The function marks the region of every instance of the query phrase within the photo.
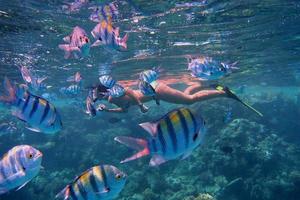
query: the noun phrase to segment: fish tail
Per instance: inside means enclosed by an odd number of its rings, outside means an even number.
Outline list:
[[[126,50],[127,48],[127,41],[129,36],[127,32],[124,37],[123,37],[121,41],[122,45]]]
[[[68,185],[54,197],[56,198],[54,199],[62,199],[63,197],[64,200],[68,200],[70,197],[70,185]]]
[[[63,44],[59,45],[59,48],[62,50],[64,50],[65,54],[64,56],[66,60],[67,59],[70,58],[71,54],[71,50],[72,51],[70,47],[70,45],[66,44]]]
[[[133,149],[138,150],[138,152],[130,157],[126,158],[126,159],[121,161],[121,163],[124,163],[130,161],[146,156],[150,154],[150,152],[147,141],[143,139],[134,138],[130,137],[122,136],[118,136],[120,137],[115,137],[114,140],[129,147]]]
[[[11,83],[7,77],[4,78],[4,84],[3,82],[4,87],[7,92],[7,95],[1,95],[0,98],[0,102],[9,103],[13,103],[16,99],[16,89],[15,85]]]

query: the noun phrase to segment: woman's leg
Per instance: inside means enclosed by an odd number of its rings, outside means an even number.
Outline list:
[[[206,90],[200,91],[194,94],[190,95],[173,88],[169,87],[169,86],[164,84],[160,84],[158,88],[156,90],[158,99],[160,99],[167,102],[178,104],[193,104],[193,103],[218,97],[222,97],[226,96],[225,92],[224,91],[214,90]]]
[[[195,91],[199,91],[202,87],[203,86],[199,83],[195,83],[187,87],[184,91],[184,93],[188,95],[193,94]]]

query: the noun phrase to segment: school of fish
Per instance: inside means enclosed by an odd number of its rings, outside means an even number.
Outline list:
[[[158,166],[170,160],[188,157],[203,141],[206,131],[205,121],[199,112],[194,112],[187,108],[182,107],[173,110],[156,120],[139,124],[151,136],[145,139],[119,135],[121,136],[115,137],[116,141],[138,151],[129,158],[124,159],[121,163],[125,163],[148,155],[152,157],[149,163],[150,166]],[[50,98],[50,93],[44,93],[40,96],[35,94],[50,87],[44,83],[47,77],[38,77],[30,67],[21,66],[19,69],[25,84],[16,84],[5,77],[4,86],[6,93],[0,95],[0,102],[5,103],[15,117],[24,122],[29,130],[52,135],[62,130],[63,125],[60,113],[52,103],[44,97]],[[63,38],[64,44],[59,44],[58,48],[64,51],[65,59],[76,58],[85,58],[89,56],[90,48],[101,46],[110,51],[127,51],[128,32],[121,38],[119,28],[114,26],[114,21],[120,17],[117,2],[104,3],[89,8],[92,12],[88,19],[97,23],[91,32],[91,34],[95,41],[91,43],[90,38],[86,31],[79,26],[75,26],[70,34]],[[115,199],[124,187],[128,177],[125,173],[114,166],[101,164],[90,168],[78,176],[56,195],[56,198],[67,200],[85,200]],[[0,162],[0,194],[4,194],[15,189],[19,190],[40,173],[43,155],[40,151],[29,145],[20,145],[12,148],[3,156]],[[232,72],[236,63],[226,64],[207,58],[189,58],[188,68],[193,76],[206,80],[216,80]],[[110,97],[118,97],[124,94],[124,88],[111,78],[111,69],[105,64],[99,68],[99,81],[109,89],[100,95]],[[74,97],[85,91],[82,85],[82,75],[78,72],[74,75],[69,77],[66,82],[71,84],[60,88],[59,91],[61,95]],[[139,79],[139,86],[142,92],[153,95],[155,91],[156,83],[152,83],[146,87],[147,79],[153,79],[157,74],[152,72],[156,70],[147,70]],[[78,12],[89,4],[89,0],[76,0],[75,2],[67,3],[62,7],[67,13]],[[86,113],[92,116],[96,115],[97,111],[93,105],[97,94],[93,94],[93,90],[89,89],[86,101]],[[176,8],[199,6],[204,6],[206,1],[198,3],[190,3],[176,4]],[[8,124],[1,124],[3,130],[8,129]],[[151,88],[148,90],[143,92],[143,88]]]

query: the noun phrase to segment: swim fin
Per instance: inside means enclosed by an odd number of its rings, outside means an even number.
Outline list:
[[[223,87],[223,86],[218,85],[217,84],[216,89],[220,91],[224,91],[227,95],[230,98],[234,99],[238,101],[248,108],[253,111],[261,117],[263,117],[263,114],[257,110],[247,103],[242,100],[231,90],[227,87]]]

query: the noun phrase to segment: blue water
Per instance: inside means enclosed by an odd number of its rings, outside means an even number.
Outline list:
[[[37,91],[37,96],[47,92],[57,97],[51,100],[61,114],[64,126],[62,131],[52,136],[27,130],[24,123],[12,116],[7,105],[0,105],[0,154],[2,155],[16,145],[29,144],[43,152],[43,170],[21,190],[10,192],[0,197],[6,200],[40,200],[53,199],[61,189],[83,171],[98,164],[113,164],[129,175],[126,185],[117,198],[121,200],[204,200],[203,194],[210,194],[210,198],[226,200],[242,199],[247,200],[300,200],[299,118],[300,114],[300,58],[300,2],[295,0],[275,0],[229,1],[209,0],[202,6],[193,6],[180,9],[176,4],[190,1],[117,1],[120,17],[113,23],[120,28],[121,35],[129,33],[128,52],[107,51],[101,47],[92,49],[89,57],[81,59],[65,59],[58,45],[63,43],[62,38],[70,33],[73,27],[78,25],[85,29],[91,38],[90,32],[96,24],[88,19],[91,11],[87,6],[74,13],[67,13],[61,9],[65,1],[47,0],[0,0],[0,81],[6,76],[19,83],[24,83],[18,67],[24,65],[40,76],[47,76],[46,83],[52,87],[44,91]],[[132,154],[131,150],[113,140],[114,136],[127,135],[144,138],[149,135],[137,125],[142,122],[156,120],[171,110],[181,106],[163,102],[158,106],[153,102],[145,103],[150,109],[148,113],[142,114],[137,107],[130,108],[127,114],[99,113],[93,119],[85,114],[84,100],[87,94],[86,89],[77,98],[59,95],[59,88],[68,86],[67,79],[78,71],[82,74],[84,82],[83,88],[98,82],[99,66],[112,65],[112,74],[118,81],[137,81],[139,71],[159,66],[162,70],[160,79],[165,81],[176,80],[172,87],[183,90],[183,80],[191,78],[187,68],[187,55],[207,56],[219,61],[232,63],[237,61],[239,70],[217,81],[231,88],[243,99],[263,113],[264,117],[259,117],[235,101],[224,98],[218,98],[193,104],[188,108],[200,112],[207,122],[208,133],[202,145],[196,149],[190,157],[184,160],[172,160],[156,168],[148,167],[150,156],[125,164],[118,163],[123,159]]]

